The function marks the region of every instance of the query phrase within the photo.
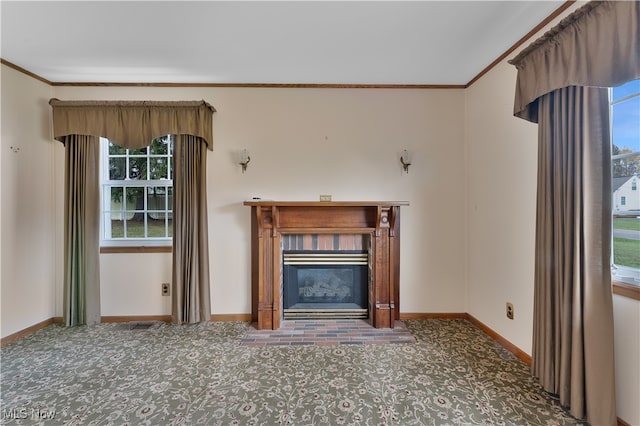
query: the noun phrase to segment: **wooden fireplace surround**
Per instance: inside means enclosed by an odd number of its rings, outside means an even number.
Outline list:
[[[374,328],[393,328],[395,321],[399,319],[400,224],[400,206],[408,206],[409,202],[384,202],[380,201],[366,202],[305,202],[252,200],[243,202],[247,206],[251,206],[251,245],[252,321],[257,324],[258,329],[279,329],[282,319],[282,297],[281,293],[282,265],[281,235],[286,234],[369,234],[371,243],[370,255],[369,320]]]

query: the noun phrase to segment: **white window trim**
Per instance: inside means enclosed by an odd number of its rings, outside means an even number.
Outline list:
[[[614,263],[614,248],[613,225],[613,220],[611,223],[612,228],[611,243],[611,254],[610,261],[611,277],[613,282],[620,282],[640,287],[640,268],[634,268],[622,265],[618,265]],[[640,96],[640,93],[634,93],[614,101],[612,100],[613,93],[613,89],[609,89],[609,111],[611,127],[610,128],[610,138],[612,145],[616,142],[613,139],[613,106],[620,103],[636,97]],[[622,154],[624,156],[630,156],[638,154],[638,152]],[[613,155],[611,161],[614,160]],[[613,193],[610,194],[613,198]]]
[[[106,215],[105,211],[110,211],[110,197],[104,196],[105,188],[112,186],[125,187],[129,186],[134,187],[153,187],[170,185],[173,188],[173,180],[169,179],[147,180],[131,180],[127,178],[126,180],[109,180],[108,177],[109,166],[108,162],[109,156],[109,141],[105,138],[100,138],[100,195],[101,199],[100,218],[100,247],[171,247],[173,238],[169,237],[126,238],[105,238]],[[145,204],[144,209],[147,210],[147,197],[145,197]]]

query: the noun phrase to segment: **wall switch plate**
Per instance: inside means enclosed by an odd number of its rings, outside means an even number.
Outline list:
[[[170,283],[162,283],[162,296],[170,296]]]
[[[328,202],[332,201],[332,196],[330,195],[325,195],[321,194],[320,197],[320,201],[323,202]]]

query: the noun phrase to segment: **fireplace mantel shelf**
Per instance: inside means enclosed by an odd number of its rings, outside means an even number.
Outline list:
[[[405,201],[293,201],[247,200],[243,204],[251,207],[252,275],[252,319],[259,329],[279,329],[283,316],[281,287],[282,267],[282,248],[281,239],[283,234],[318,234],[323,233],[346,234],[367,234],[371,235],[370,261],[369,320],[375,328],[392,328],[399,317],[400,213],[400,207],[410,205]]]

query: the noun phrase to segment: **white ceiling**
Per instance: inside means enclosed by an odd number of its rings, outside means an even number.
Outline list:
[[[275,2],[267,1],[137,1],[69,1],[11,1],[1,0],[1,58],[53,82],[209,83],[316,84],[412,84],[464,85],[565,2],[563,1],[322,1],[318,2],[304,1]]]

